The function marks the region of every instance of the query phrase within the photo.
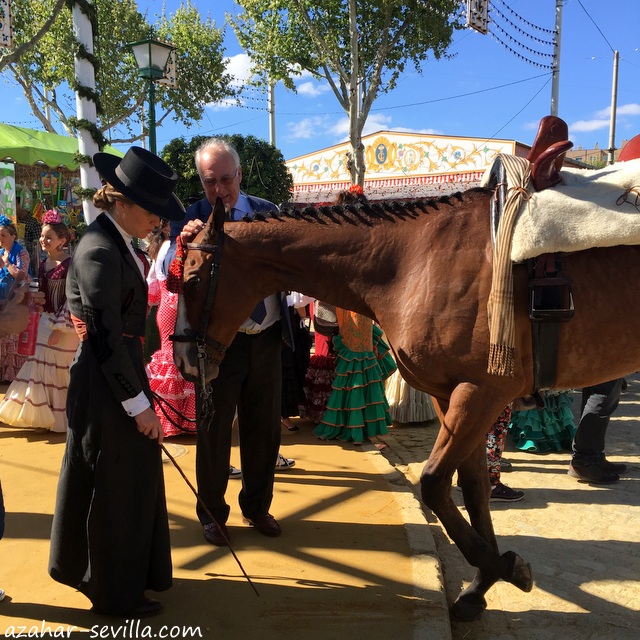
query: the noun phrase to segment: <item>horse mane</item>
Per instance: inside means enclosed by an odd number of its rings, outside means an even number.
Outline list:
[[[245,216],[240,220],[248,223],[257,222],[273,219],[284,221],[288,219],[321,224],[333,223],[339,225],[345,223],[353,225],[361,225],[370,226],[380,221],[395,221],[415,218],[432,210],[439,210],[441,204],[451,206],[463,202],[465,198],[474,193],[488,194],[492,191],[483,187],[474,187],[462,192],[457,192],[435,198],[428,198],[408,200],[386,200],[340,204],[321,205],[300,207],[288,203],[281,206],[280,210],[267,213],[255,213],[254,217]]]

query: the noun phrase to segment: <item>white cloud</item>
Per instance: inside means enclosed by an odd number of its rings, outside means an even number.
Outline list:
[[[251,64],[250,57],[246,54],[242,53],[225,59],[226,70],[232,77],[231,85],[235,88],[242,88],[249,82],[252,76],[250,72]],[[215,103],[210,103],[206,106],[215,111],[226,110],[237,106],[244,103],[242,99],[238,100],[230,98],[226,98]]]
[[[368,117],[367,121],[364,126],[362,134],[367,135],[382,130],[388,130],[393,117],[384,115],[380,113],[374,113]],[[344,142],[348,140],[349,132],[349,119],[345,116],[333,122],[333,123],[326,132],[337,137],[336,143]]]
[[[569,129],[570,133],[577,132],[588,132],[610,127],[610,121],[611,107],[609,106],[597,111],[596,111],[593,118],[589,120],[580,120],[569,125]],[[619,105],[616,109],[616,119],[624,118],[626,116],[636,116],[640,115],[640,104],[634,103],[623,105]]]
[[[298,94],[303,96],[310,97],[315,97],[327,92],[331,90],[328,84],[319,84],[315,82],[310,81],[308,82],[304,82],[297,86],[297,90]]]
[[[233,78],[232,84],[236,86],[244,86],[251,78],[250,67],[251,69],[251,62],[249,57],[246,53],[241,53],[226,59],[226,70]]]
[[[289,122],[287,126],[288,130],[286,137],[288,141],[301,140],[301,139],[310,140],[314,139],[318,140],[318,149],[335,144],[340,144],[349,140],[349,119],[345,116],[337,119],[333,116],[324,115],[305,118],[296,122]],[[442,132],[434,129],[416,129],[404,127],[391,127],[392,117],[381,113],[375,113],[370,115],[363,130],[363,136],[380,131],[397,131],[427,135],[442,134]]]
[[[636,104],[630,104],[619,106],[616,111],[617,115],[630,115],[634,116],[636,115],[640,115],[640,104],[634,103]]]
[[[570,124],[569,126],[569,130],[571,133],[576,132],[590,132],[609,127],[609,119],[600,119],[596,118],[591,120],[580,120]]]
[[[294,123],[292,122],[288,124],[288,133],[287,140],[310,139],[322,134],[322,132],[326,130],[326,117],[315,116],[315,117],[304,118],[303,120]]]

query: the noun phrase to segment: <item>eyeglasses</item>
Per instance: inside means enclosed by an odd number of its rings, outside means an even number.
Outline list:
[[[209,187],[216,188],[219,182],[222,186],[227,187],[231,185],[238,175],[239,168],[237,166],[234,173],[235,174],[231,175],[222,176],[219,180],[206,178],[202,181]]]

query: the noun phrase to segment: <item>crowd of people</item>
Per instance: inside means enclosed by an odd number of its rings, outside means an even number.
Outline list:
[[[244,522],[266,537],[278,537],[283,530],[271,511],[276,470],[294,467],[295,461],[280,454],[281,433],[300,430],[291,417],[309,421],[319,441],[334,440],[359,445],[387,433],[395,416],[422,423],[436,417],[429,395],[410,388],[400,377],[381,328],[365,316],[346,309],[332,308],[333,322],[322,319],[328,305],[295,292],[276,293],[260,302],[240,327],[211,384],[214,412],[207,412],[195,385],[182,377],[173,360],[172,334],[178,312],[178,295],[167,282],[170,271],[180,261],[182,248],[202,230],[217,199],[222,199],[232,220],[278,211],[275,203],[241,192],[242,168],[237,151],[224,140],[211,138],[198,149],[194,160],[205,194],[185,210],[174,192],[179,177],[164,161],[144,149],[133,147],[122,158],[100,152],[93,159],[104,183],[92,199],[102,213],[90,224],[71,256],[68,231],[55,210],[45,213],[39,239],[43,258],[35,272],[28,252],[17,240],[17,229],[10,219],[0,216],[0,378],[10,384],[0,405],[0,422],[13,426],[67,432],[52,529],[49,573],[54,579],[85,594],[95,612],[127,617],[155,615],[163,606],[145,592],[166,590],[172,586],[171,550],[160,446],[165,438],[195,433],[198,500],[195,511],[205,540],[214,546],[229,546],[231,534],[226,525],[231,508],[226,498],[229,479],[242,478],[238,504]],[[569,473],[581,481],[608,483],[617,481],[626,468],[606,460],[604,439],[610,416],[618,404],[622,380],[584,389],[582,417],[577,427],[570,423],[564,397],[548,404],[546,415],[522,416],[507,406],[487,433],[487,475],[492,487],[491,500],[520,501],[525,494],[502,483],[501,472],[511,466],[502,456],[510,429],[517,442],[535,442],[537,448],[573,449]],[[39,291],[30,295],[40,314],[35,352],[28,357],[18,354],[17,337],[29,321],[25,284],[36,273]],[[156,305],[160,347],[146,359],[143,348],[149,307]],[[336,202],[364,202],[362,190],[356,187],[336,195]],[[238,436],[241,470],[230,465],[233,428]],[[0,538],[5,524],[0,484]],[[144,239],[145,255],[133,239]]]

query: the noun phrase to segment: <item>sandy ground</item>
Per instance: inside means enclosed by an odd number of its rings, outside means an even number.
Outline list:
[[[513,549],[533,565],[535,589],[527,594],[500,582],[488,592],[488,610],[474,623],[449,622],[446,608],[474,575],[436,518],[416,500],[419,474],[437,433],[437,423],[394,426],[382,440],[388,445],[381,453],[374,445],[362,447],[318,442],[303,421],[299,433],[283,433],[282,454],[297,459],[296,467],[278,474],[272,511],[284,527],[281,539],[267,539],[242,524],[237,508],[238,481],[230,481],[227,497],[232,507],[230,527],[234,548],[261,596],[254,595],[228,550],[206,545],[194,515],[194,497],[170,462],[164,464],[174,559],[174,588],[158,596],[165,605],[165,612],[136,626],[89,613],[87,600],[72,589],[56,583],[46,574],[49,535],[58,472],[64,447],[64,436],[0,426],[0,471],[8,510],[6,536],[0,543],[0,585],[9,595],[0,605],[0,633],[37,630],[85,629],[90,637],[159,637],[161,632],[193,637],[322,640],[342,639],[352,634],[370,639],[427,640],[636,640],[640,613],[640,375],[629,376],[629,387],[609,428],[607,446],[609,458],[629,465],[629,473],[616,485],[594,486],[579,483],[566,474],[569,458],[566,452],[541,455],[506,449],[514,471],[503,475],[503,481],[526,492],[522,502],[491,504],[494,524],[501,550]],[[170,449],[189,478],[194,479],[195,448],[192,437],[170,440]],[[234,445],[232,463],[239,464],[238,450]],[[454,500],[462,507],[460,493],[452,489]]]
[[[295,434],[283,434],[282,454],[296,459],[296,467],[277,473],[276,492],[271,511],[283,526],[283,535],[276,539],[266,538],[243,524],[236,504],[241,482],[230,480],[227,496],[232,508],[229,524],[233,547],[260,596],[247,583],[228,549],[209,546],[204,540],[194,512],[195,497],[169,460],[165,466],[174,568],[174,588],[157,596],[166,606],[163,615],[142,621],[140,627],[88,612],[90,601],[74,590],[53,581],[47,574],[49,539],[59,468],[64,449],[64,435],[0,426],[0,470],[7,511],[5,538],[0,543],[0,585],[8,594],[0,606],[0,634],[45,628],[66,633],[73,627],[89,631],[89,637],[131,637],[161,633],[164,626],[178,637],[190,635],[182,626],[197,629],[195,637],[238,639],[258,637],[264,640],[287,638],[323,639],[353,636],[378,639],[418,637],[439,640],[451,637],[440,573],[430,529],[410,488],[373,445],[363,447],[319,442],[308,425]],[[168,441],[179,465],[194,483],[195,444],[193,436],[182,436]],[[231,462],[239,466],[239,452],[234,444]]]

